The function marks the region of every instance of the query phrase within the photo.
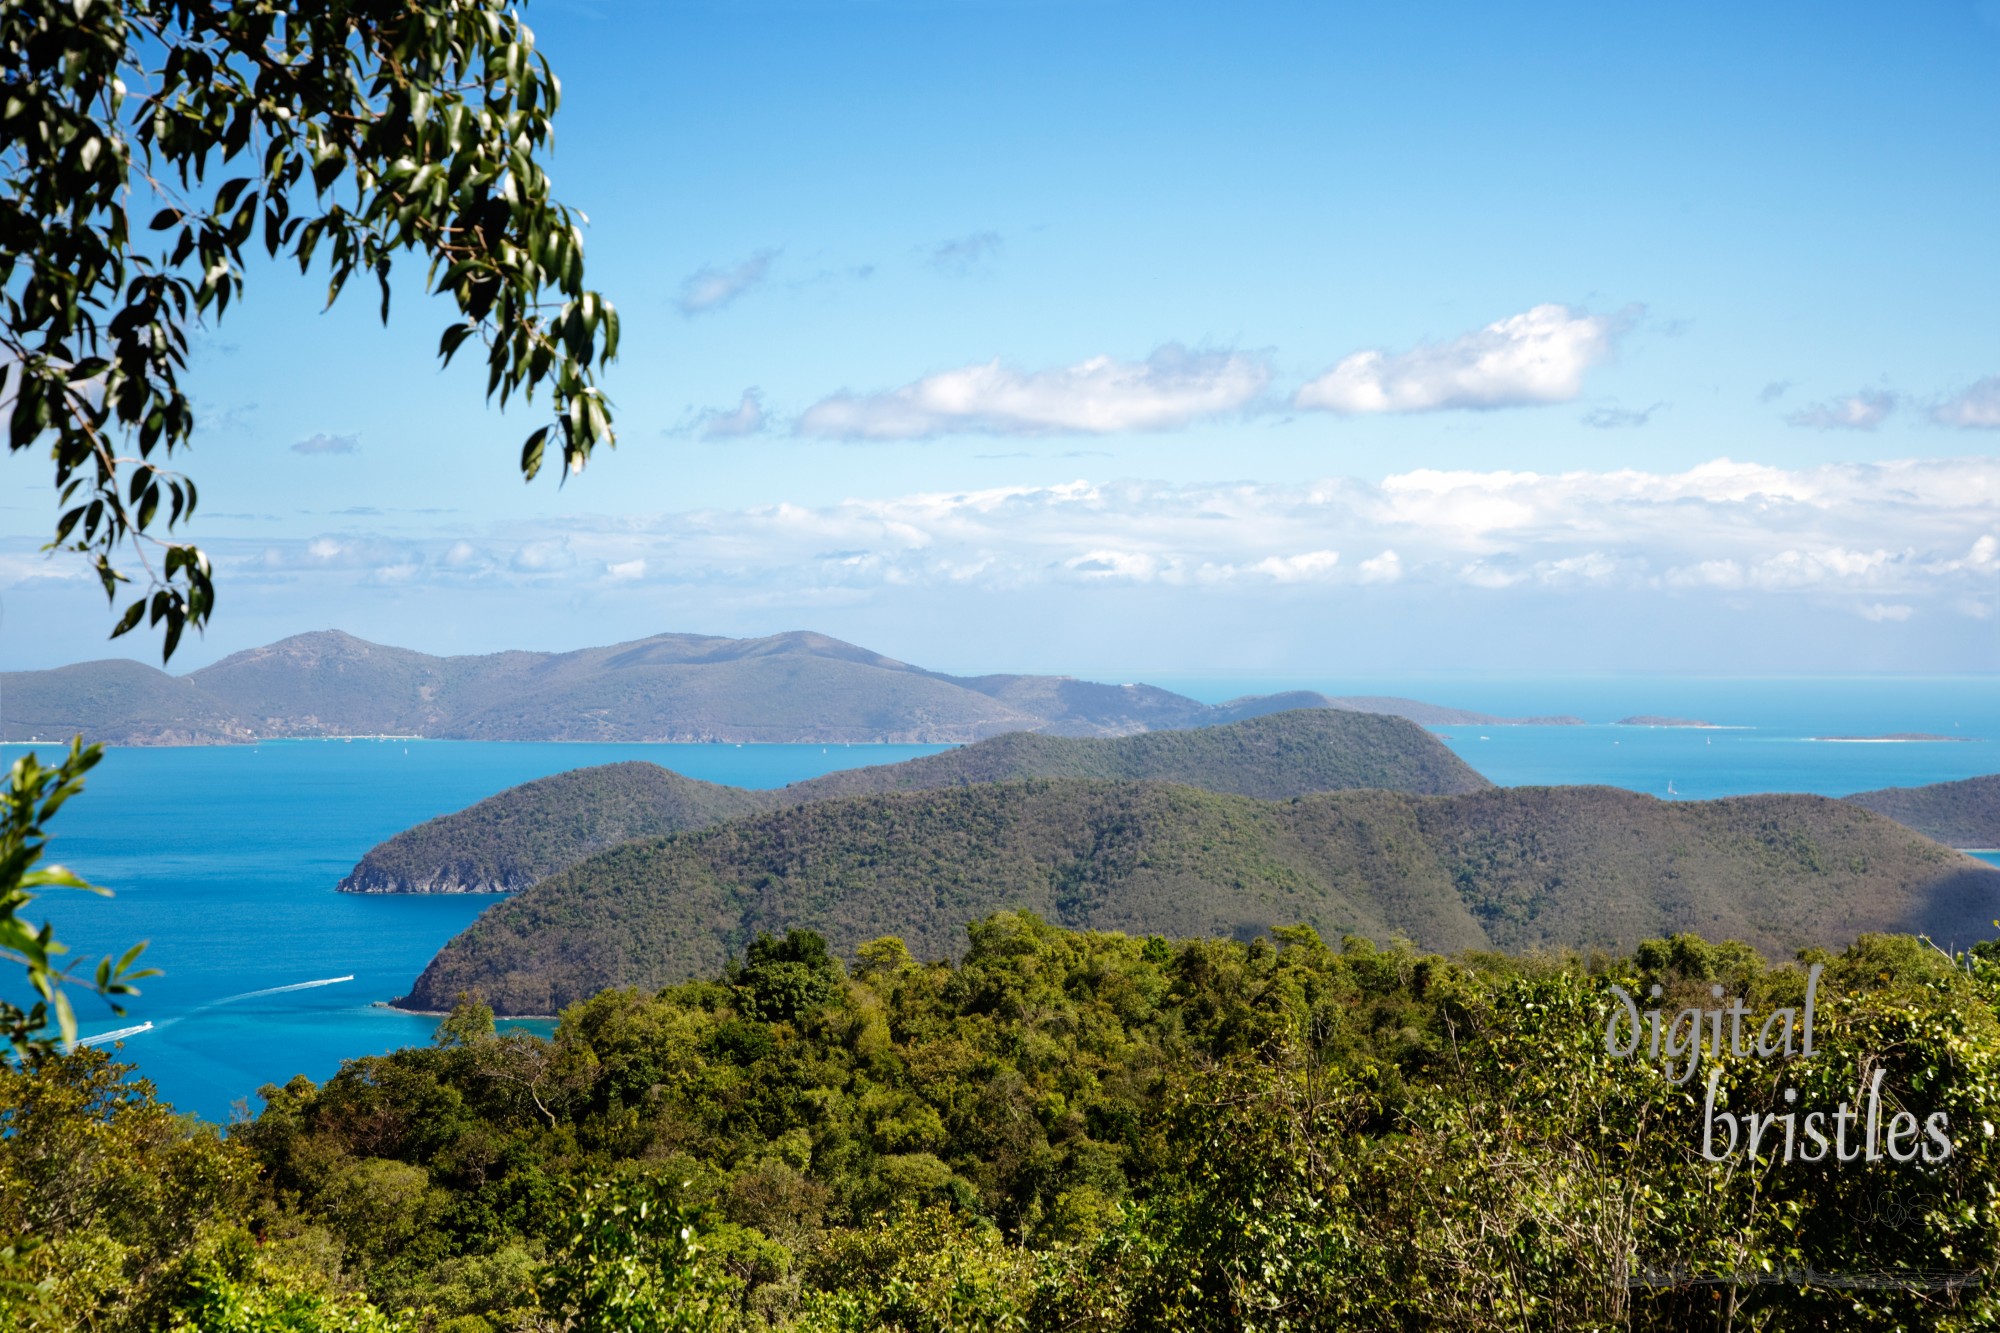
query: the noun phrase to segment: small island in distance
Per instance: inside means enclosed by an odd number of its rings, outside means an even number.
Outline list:
[[[1627,726],[1720,729],[1720,724],[1702,720],[1686,719],[1655,715],[1635,715],[1619,719],[1614,725]]]

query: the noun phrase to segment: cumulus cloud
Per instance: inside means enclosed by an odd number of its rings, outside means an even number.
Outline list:
[[[340,454],[353,454],[359,450],[358,435],[333,435],[325,433],[319,433],[293,443],[289,448],[294,452],[307,455]]]
[[[1863,618],[1875,622],[1900,622],[1908,620],[1914,612],[1914,608],[1905,604],[1887,604],[1878,602],[1859,607],[1858,612]]]
[[[766,417],[763,410],[760,390],[754,387],[745,390],[737,407],[732,410],[714,410],[703,414],[696,427],[696,435],[702,440],[734,439],[756,434],[765,429]]]
[[[957,432],[997,435],[1080,434],[1170,430],[1200,419],[1246,410],[1269,384],[1270,369],[1261,358],[1233,351],[1194,351],[1170,343],[1138,363],[1099,356],[1068,367],[1025,373],[995,360],[935,374],[898,389],[874,394],[837,393],[813,405],[798,419],[798,433],[826,438],[869,440],[916,439]]]
[[[2000,429],[2000,375],[1980,380],[1962,392],[1937,405],[1931,412],[1932,419],[1939,424],[1967,429]]]
[[[721,309],[763,282],[780,251],[764,248],[732,267],[705,266],[685,277],[677,304],[684,315],[693,316]]]
[[[1792,386],[1791,381],[1772,381],[1767,383],[1759,393],[1758,402],[1768,404],[1777,400],[1785,395]]]
[[[576,557],[568,541],[563,539],[532,540],[519,546],[512,555],[511,566],[515,572],[528,575],[543,575],[565,571],[576,565]]]
[[[1351,414],[1398,413],[1453,409],[1488,409],[1569,401],[1580,394],[1584,373],[1612,355],[1618,340],[1636,318],[1636,308],[1617,315],[1592,315],[1558,304],[1544,304],[1442,343],[1427,343],[1397,354],[1373,348],[1352,354],[1297,391],[1295,406]]]
[[[1357,580],[1363,583],[1393,583],[1401,577],[1401,562],[1396,550],[1384,550],[1376,556],[1360,562]]]
[[[1898,395],[1884,391],[1864,390],[1851,395],[1815,404],[1789,415],[1786,419],[1792,426],[1822,430],[1854,430],[1873,431],[1899,404]]]
[[[1004,243],[999,232],[987,230],[944,241],[930,248],[926,257],[931,266],[950,272],[962,274],[997,256]]]

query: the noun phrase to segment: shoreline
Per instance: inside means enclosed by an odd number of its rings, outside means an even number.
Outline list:
[[[405,1008],[391,1001],[379,1000],[371,1002],[369,1007],[417,1017],[444,1018],[450,1016],[450,1011]],[[502,1014],[497,1012],[493,1015],[495,1022],[560,1021],[560,1015],[550,1014]]]

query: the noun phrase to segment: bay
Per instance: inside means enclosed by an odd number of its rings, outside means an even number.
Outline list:
[[[118,895],[51,894],[40,902],[78,952],[93,955],[149,938],[148,961],[164,970],[121,1019],[86,1001],[82,1030],[90,1036],[151,1022],[119,1047],[177,1108],[222,1121],[266,1083],[330,1076],[344,1059],[428,1040],[436,1020],[379,1007],[405,990],[435,951],[494,899],[490,896],[343,896],[332,886],[370,846],[404,828],[538,776],[583,766],[640,758],[706,780],[764,789],[854,765],[899,761],[943,747],[779,745],[584,745],[356,740],[269,742],[254,746],[112,750],[56,823],[55,857]],[[1445,726],[1435,732],[1479,771],[1500,784],[1603,783],[1683,800],[1777,790],[1840,796],[1871,788],[1942,781],[2000,770],[2000,692],[1991,678],[1747,680],[1668,678],[1491,678],[1454,675],[1383,680],[1211,677],[1157,682],[1212,701],[1291,687],[1345,694],[1398,694],[1501,715],[1574,713],[1589,723],[1579,727]],[[1902,731],[1965,735],[1963,743],[1844,744],[1810,738]],[[1644,712],[1722,723],[1719,730],[1615,726],[1616,718]]]
[[[897,745],[605,745],[353,740],[267,742],[256,746],[112,748],[55,822],[51,857],[116,894],[110,899],[59,891],[37,901],[76,953],[98,955],[149,939],[146,961],[162,970],[120,1019],[92,999],[78,1005],[86,1038],[150,1022],[153,1028],[127,1036],[119,1049],[179,1109],[222,1121],[264,1085],[300,1074],[324,1080],[344,1059],[427,1042],[437,1020],[379,1006],[405,991],[433,954],[498,895],[357,895],[334,893],[334,885],[372,845],[405,828],[533,778],[584,766],[641,758],[707,781],[764,789],[843,768],[908,759],[942,747]]]

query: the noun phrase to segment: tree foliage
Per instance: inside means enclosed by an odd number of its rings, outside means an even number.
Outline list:
[[[162,627],[169,657],[186,627],[204,625],[215,602],[209,560],[171,535],[196,509],[195,485],[165,465],[192,441],[196,417],[181,383],[192,324],[220,318],[243,288],[246,254],[258,248],[307,272],[323,260],[330,305],[356,275],[375,282],[386,321],[394,263],[404,253],[426,264],[426,288],[449,297],[459,311],[438,345],[447,364],[469,340],[485,344],[489,399],[549,390],[553,418],[526,437],[519,466],[532,479],[552,443],[571,472],[613,439],[609,409],[593,374],[616,354],[619,326],[613,306],[584,286],[582,218],[555,200],[543,165],[560,86],[515,11],[499,0],[71,0],[0,4],[0,385],[6,393],[9,449],[50,447],[61,508],[52,545],[88,554],[110,599],[128,579],[113,559],[125,547],[141,560],[148,586],[117,615],[114,637],[145,621]]]
[[[0,791],[0,963],[21,966],[35,997],[26,1007],[0,999],[0,1025],[15,1059],[28,1063],[49,1052],[57,1039],[47,1032],[52,1021],[62,1042],[75,1041],[76,1024],[73,1006],[62,986],[75,969],[61,961],[68,948],[55,939],[51,923],[33,924],[22,913],[36,898],[35,889],[64,888],[106,893],[60,865],[41,865],[47,842],[46,826],[63,804],[82,789],[85,774],[102,758],[97,746],[84,747],[79,738],[56,767],[42,765],[33,752],[22,755],[8,769],[5,789]],[[89,981],[92,991],[112,1002],[113,1013],[124,1013],[115,999],[138,993],[134,983],[156,973],[136,967],[143,943],[114,958],[101,959]]]
[[[845,966],[808,934],[763,938],[723,975],[651,993],[608,991],[566,1012],[552,1040],[492,1030],[489,1013],[469,999],[427,1047],[353,1061],[321,1087],[303,1079],[264,1090],[265,1110],[224,1137],[176,1118],[92,1051],[0,1079],[0,1237],[32,1229],[44,1243],[21,1259],[21,1280],[45,1285],[43,1327],[147,1331],[239,1311],[237,1327],[319,1329],[401,1319],[424,1333],[685,1329],[834,1331],[1125,1330],[1974,1329],[2000,1321],[2000,1158],[1985,1127],[2000,1093],[2000,967],[1890,935],[1774,968],[1748,948],[1674,936],[1620,957],[1444,957],[1290,928],[1251,942],[1068,932],[1021,913],[976,921],[962,962],[919,964],[897,939],[872,940]],[[1724,991],[1758,1013],[1801,1004],[1808,963],[1821,963],[1813,1055],[1709,1055],[1730,1112],[1832,1107],[1880,1079],[1884,1108],[1947,1116],[1953,1153],[1941,1162],[1704,1159],[1704,1083],[1675,1083],[1656,1062],[1608,1058],[1603,1038],[1614,984],[1674,1011]]]

